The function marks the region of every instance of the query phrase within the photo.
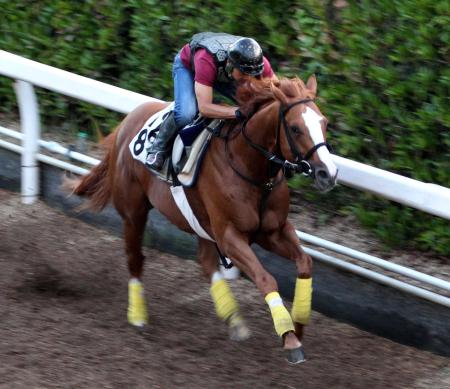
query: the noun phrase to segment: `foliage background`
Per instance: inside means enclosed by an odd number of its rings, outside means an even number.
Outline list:
[[[311,0],[294,1],[216,0],[171,0],[162,2],[153,0],[19,0],[13,1],[0,0],[1,17],[0,32],[0,48],[37,61],[158,98],[172,99],[171,61],[176,52],[196,32],[209,30],[226,32],[253,37],[260,42],[279,75],[298,76],[304,79],[316,72],[319,82],[320,107],[330,120],[329,137],[339,155],[420,180],[450,187],[450,124],[449,99],[450,69],[449,65],[450,3],[446,0],[381,0],[377,1]],[[321,208],[354,213],[387,243],[431,250],[441,254],[450,254],[450,227],[448,221],[361,193],[339,188],[326,197],[320,197]],[[92,133],[99,129],[105,133],[121,118],[118,114],[39,89],[39,100],[45,125],[57,125],[67,132],[82,127]],[[0,112],[8,113],[17,109],[9,78],[0,77]],[[306,199],[318,199],[301,178],[290,181],[292,186],[299,189]]]

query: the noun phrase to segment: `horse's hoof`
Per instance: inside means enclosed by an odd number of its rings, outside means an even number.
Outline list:
[[[244,341],[250,338],[251,334],[251,332],[247,326],[243,323],[238,324],[230,326],[229,329],[229,336],[230,340],[235,341]]]
[[[229,338],[233,341],[244,341],[248,339],[251,335],[251,331],[250,331],[241,315],[239,313],[235,313],[230,319],[228,323],[229,327]]]
[[[304,352],[303,345],[299,347],[294,349],[285,349],[285,353],[287,361],[291,364],[297,364],[302,363],[306,361],[305,353]]]
[[[147,323],[142,321],[137,321],[133,322],[129,321],[130,322],[128,323],[137,329],[144,329],[147,325]]]
[[[135,311],[129,310],[127,315],[128,323],[132,325],[134,327],[141,329],[145,328],[148,323],[147,313],[145,309],[139,311]]]

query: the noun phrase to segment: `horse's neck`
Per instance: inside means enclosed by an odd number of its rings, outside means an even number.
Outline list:
[[[267,174],[269,162],[263,155],[249,144],[241,132],[229,140],[227,162],[229,157],[232,163],[241,173],[260,181],[267,179]],[[278,109],[278,104],[274,102],[259,110],[249,121],[245,129],[246,134],[251,141],[269,151],[274,152],[277,145]]]
[[[258,144],[267,149],[273,149],[276,143],[277,131],[279,115],[278,116],[279,108],[279,104],[276,102],[272,102],[256,112],[247,124],[247,135],[251,138],[253,142]]]

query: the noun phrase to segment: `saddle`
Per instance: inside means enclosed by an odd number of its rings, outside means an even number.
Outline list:
[[[180,130],[172,145],[172,149],[160,172],[150,172],[171,185],[181,185],[185,187],[193,186],[196,182],[202,161],[211,139],[214,133],[220,130],[224,123],[223,120],[205,118],[198,115],[193,122]],[[134,159],[136,159],[145,165],[146,151],[153,142],[159,132],[159,128],[164,119],[173,109],[173,103],[163,110],[150,117],[142,128],[132,140],[129,146],[130,151]]]

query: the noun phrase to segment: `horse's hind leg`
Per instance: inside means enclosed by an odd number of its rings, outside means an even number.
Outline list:
[[[115,206],[123,220],[125,246],[128,262],[128,266],[130,274],[129,287],[129,293],[128,318],[129,323],[142,328],[148,321],[148,317],[143,285],[141,279],[143,269],[144,257],[142,253],[142,244],[147,218],[151,205],[144,193],[137,183],[125,186],[128,192],[126,196],[114,196],[114,202]]]
[[[204,274],[211,283],[210,293],[213,299],[217,315],[222,321],[226,322],[229,328],[229,335],[231,340],[240,341],[248,339],[250,335],[250,331],[246,325],[239,311],[239,307],[237,302],[231,291],[230,287],[218,269],[218,253],[215,244],[205,239],[199,238],[199,261],[202,267]]]

